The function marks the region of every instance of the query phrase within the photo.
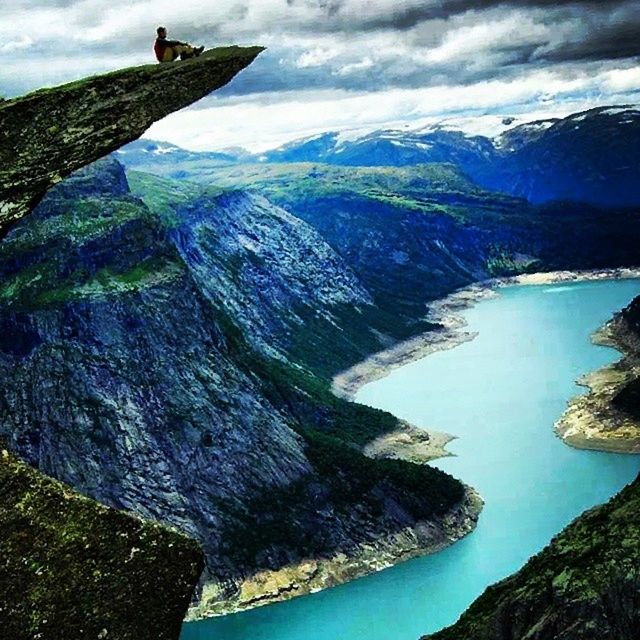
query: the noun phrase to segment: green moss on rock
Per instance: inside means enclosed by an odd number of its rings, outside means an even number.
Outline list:
[[[0,454],[0,611],[0,637],[9,639],[78,640],[83,638],[117,640],[157,640],[177,638],[195,585],[203,567],[203,555],[197,543],[174,530],[138,519],[120,511],[102,506],[39,472],[16,458],[5,449]]]
[[[196,101],[229,82],[236,74],[250,64],[261,51],[261,47],[232,47],[214,48],[199,57],[173,64],[152,64],[120,70],[48,89],[40,90],[23,97],[0,103],[0,232],[6,231],[13,222],[28,214],[50,188],[72,172],[140,137],[152,123]],[[158,99],[159,95],[171,97],[167,99]],[[51,123],[64,123],[63,128]]]

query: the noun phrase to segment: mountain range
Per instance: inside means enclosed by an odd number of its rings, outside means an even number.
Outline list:
[[[601,206],[633,206],[640,203],[640,169],[637,162],[637,150],[640,144],[640,111],[632,106],[622,107],[600,107],[561,118],[554,118],[507,127],[498,136],[490,137],[466,133],[450,124],[436,124],[419,130],[381,130],[358,136],[351,136],[336,132],[328,132],[288,143],[276,149],[253,155],[243,151],[231,150],[227,153],[206,153],[190,152],[170,144],[141,140],[119,151],[122,161],[131,168],[160,167],[171,177],[188,177],[201,171],[203,166],[254,163],[319,163],[343,166],[388,166],[399,167],[433,163],[451,164],[481,187],[526,199],[535,204],[553,201],[571,201]]]

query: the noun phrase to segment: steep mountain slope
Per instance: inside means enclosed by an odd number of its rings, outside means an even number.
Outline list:
[[[434,469],[393,461],[368,460],[359,451],[369,439],[398,426],[394,417],[331,397],[327,383],[283,358],[288,324],[269,317],[276,312],[296,325],[297,304],[308,299],[324,314],[340,303],[369,305],[368,295],[339,257],[306,225],[256,197],[233,193],[201,194],[183,210],[164,200],[155,213],[130,192],[121,165],[106,159],[61,183],[0,244],[2,327],[0,346],[0,431],[12,449],[40,469],[104,503],[175,525],[201,542],[207,556],[201,612],[217,611],[286,597],[370,571],[377,565],[360,556],[379,545],[385,563],[439,546],[471,529],[478,509],[477,500],[459,482]],[[266,592],[253,582],[261,570],[292,578],[298,587]],[[318,563],[314,571],[297,569],[304,559]],[[177,185],[178,196],[185,197],[190,187]],[[278,263],[274,255],[291,257]],[[257,305],[265,319],[250,308]]]
[[[252,339],[255,346],[267,351],[276,350],[286,354],[290,345],[290,333],[297,331],[310,314],[329,317],[338,306],[367,307],[372,305],[370,295],[340,258],[310,226],[260,197],[240,192],[221,192],[215,189],[200,189],[184,185],[176,190],[178,184],[143,174],[131,174],[134,193],[141,195],[151,210],[163,215],[175,244],[201,290],[211,299],[220,301],[225,309]]]
[[[337,167],[328,165],[299,163],[282,165],[244,165],[203,169],[191,177],[203,183],[243,186],[261,194],[313,226],[353,270],[372,296],[377,306],[409,323],[422,315],[427,301],[447,294],[456,288],[484,278],[536,270],[631,266],[637,263],[637,245],[640,238],[640,216],[632,210],[609,211],[574,205],[532,207],[525,201],[480,189],[451,165],[436,164],[413,167]]]
[[[519,572],[487,589],[470,607],[455,625],[423,639],[439,640],[637,640],[640,624],[640,477],[606,504],[585,513],[554,538],[548,547],[529,561]]]
[[[142,198],[152,210],[164,217],[177,247],[201,288],[209,296],[217,296],[224,308],[246,332],[250,332],[255,345],[278,351],[292,361],[306,365],[316,372],[329,374],[356,361],[396,340],[433,326],[414,318],[408,319],[406,325],[399,321],[397,315],[374,304],[370,294],[346,263],[310,225],[280,209],[274,207],[261,197],[234,192],[220,194],[218,189],[164,180],[136,172],[129,174],[134,192]]]
[[[0,231],[6,232],[11,223],[29,213],[50,187],[75,170],[138,138],[153,122],[194,102],[227,83],[263,50],[259,47],[226,47],[209,51],[200,57],[169,65],[149,65],[121,70],[53,88],[37,91],[26,96],[0,103]],[[168,98],[158,100],[159,94]]]
[[[0,637],[13,640],[40,638],[51,640],[110,638],[121,640],[173,640],[178,637],[194,586],[203,568],[202,553],[195,541],[159,525],[143,521],[124,513],[98,505],[58,482],[44,476],[15,457],[2,447],[0,451],[0,600]]]
[[[471,175],[481,184],[490,188],[526,198],[531,202],[538,203],[553,200],[570,200],[604,206],[637,206],[640,202],[640,164],[637,159],[640,146],[640,110],[629,108],[597,108],[546,123],[541,123],[542,132],[514,145],[515,135],[511,135],[498,161]]]

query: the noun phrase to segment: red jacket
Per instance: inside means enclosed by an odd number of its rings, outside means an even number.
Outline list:
[[[164,55],[167,48],[183,44],[179,41],[175,40],[168,40],[165,38],[157,37],[153,46],[156,57],[159,62],[164,62]]]

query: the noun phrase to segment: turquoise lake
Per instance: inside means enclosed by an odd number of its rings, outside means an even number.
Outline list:
[[[242,613],[184,625],[182,640],[412,640],[454,622],[473,599],[492,583],[513,572],[583,510],[607,500],[640,472],[640,457],[571,449],[555,436],[551,426],[562,413],[569,398],[584,391],[574,383],[580,375],[619,358],[617,351],[591,344],[589,335],[640,292],[640,280],[619,280],[543,286],[517,286],[501,289],[497,298],[481,302],[463,313],[471,331],[480,332],[476,339],[448,351],[439,352],[393,371],[388,377],[364,386],[357,395],[357,401],[384,409],[419,426],[448,432],[459,437],[447,447],[457,455],[433,463],[478,489],[486,503],[475,532],[440,553],[409,561],[365,578],[312,595]]]

